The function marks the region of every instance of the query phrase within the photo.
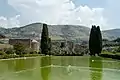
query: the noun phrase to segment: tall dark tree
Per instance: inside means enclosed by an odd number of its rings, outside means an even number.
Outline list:
[[[49,38],[48,42],[48,46],[49,54],[51,54],[52,43],[51,42],[51,38]]]
[[[47,24],[43,24],[43,26],[41,38],[41,50],[42,54],[43,54],[47,55],[49,52],[48,46],[49,44],[49,37]]]
[[[97,46],[96,53],[99,55],[101,53],[102,49],[102,38],[101,31],[99,26],[97,26],[96,30],[97,28]]]
[[[100,28],[99,26],[95,27],[97,26],[93,25],[90,33],[89,41],[89,45],[90,55],[93,55],[98,54],[98,56],[101,52],[102,48],[102,37],[101,33]]]
[[[64,48],[66,46],[65,42],[61,42],[60,48]]]
[[[89,45],[90,55],[95,55],[96,51],[97,42],[95,41],[97,40],[96,37],[97,33],[96,35],[96,26],[94,24],[91,29],[89,40]]]

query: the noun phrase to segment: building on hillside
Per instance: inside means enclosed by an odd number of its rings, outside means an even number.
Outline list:
[[[40,43],[36,40],[33,39],[31,43],[31,48],[35,51],[39,51],[40,47]]]
[[[14,45],[19,43],[24,45],[25,47],[30,48],[31,48],[31,41],[33,40],[29,39],[9,39],[9,43],[10,45]]]
[[[9,39],[9,43],[10,45],[14,45],[18,43],[19,43],[23,44],[26,48],[30,48],[36,51],[39,51],[39,42],[37,40],[31,39]]]

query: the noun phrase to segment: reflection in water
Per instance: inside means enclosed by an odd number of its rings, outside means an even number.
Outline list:
[[[25,60],[19,59],[21,60],[16,60],[15,67],[15,71],[20,71],[25,69]]]
[[[19,59],[14,61],[15,71],[27,70],[28,69],[33,69],[34,61],[34,59],[29,59],[25,60],[23,59]]]
[[[74,64],[75,58],[73,56],[69,57],[66,56],[66,57],[61,56],[60,58],[61,62],[61,66],[70,66],[68,65],[74,66]]]
[[[6,64],[8,65],[6,66],[9,71],[14,71],[16,64],[15,66],[15,61],[14,60],[10,60],[8,61],[4,61],[5,65]],[[11,65],[12,65],[12,66],[11,67]]]
[[[91,71],[90,70],[91,74],[90,72],[91,78],[91,80],[102,80],[102,69],[103,65],[102,62],[102,58],[98,57],[90,57],[89,64],[90,69]]]
[[[112,59],[102,59],[99,57],[75,57],[77,56],[73,57],[55,57],[51,56],[53,57],[40,57],[28,59],[24,59],[10,60],[0,61],[0,80],[35,80],[120,80],[120,72],[119,70],[120,66],[120,62]],[[52,68],[52,65],[50,68],[51,63],[54,64]]]
[[[49,80],[49,75],[51,71],[51,57],[42,57],[41,60],[41,68],[42,66],[41,71],[41,75],[43,80]]]

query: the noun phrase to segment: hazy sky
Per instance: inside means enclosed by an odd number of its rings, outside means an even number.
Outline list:
[[[71,24],[75,25],[75,24],[79,25],[83,25],[89,27],[91,27],[92,24],[99,25],[100,25],[103,30],[108,29],[116,28],[120,28],[120,0],[0,0],[0,26],[8,28],[13,27],[17,27],[31,23],[36,22],[44,22],[50,24]]]

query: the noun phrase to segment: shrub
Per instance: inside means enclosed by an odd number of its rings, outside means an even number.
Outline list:
[[[0,51],[0,55],[6,55],[6,53],[2,51]]]
[[[7,59],[10,58],[9,55],[5,54],[4,56],[3,54],[3,59]]]
[[[116,38],[118,39],[112,40],[115,42],[120,42],[120,38]]]
[[[4,44],[4,42],[0,41],[0,44]]]
[[[111,53],[116,54],[116,51],[114,50],[111,51],[113,52]]]
[[[39,54],[41,54],[40,50],[38,53]]]
[[[30,52],[34,51],[30,48],[26,48],[24,52],[26,54],[30,54]]]
[[[103,57],[115,59],[120,59],[120,55],[110,54],[102,54],[99,56]]]
[[[31,51],[30,54],[37,54],[37,51]]]
[[[66,46],[65,43],[66,42],[61,42],[60,48],[64,48]]]
[[[14,50],[10,48],[8,49],[6,49],[5,52],[7,54],[14,54]]]
[[[25,48],[23,44],[19,43],[17,44],[16,44],[13,46],[16,54],[19,55],[25,54]]]
[[[18,55],[11,54],[7,56],[9,56],[9,58],[18,58],[20,56]]]
[[[117,50],[117,52],[120,52],[120,45]]]

